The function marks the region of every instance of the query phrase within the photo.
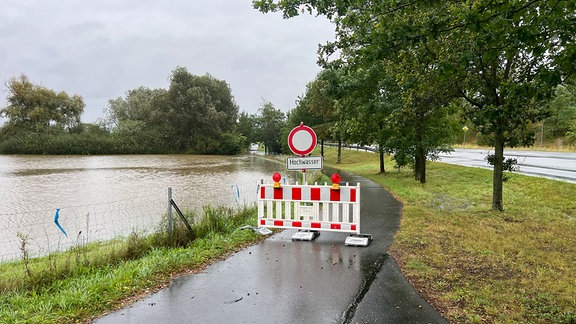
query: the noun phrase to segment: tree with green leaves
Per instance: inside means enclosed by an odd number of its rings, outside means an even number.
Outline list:
[[[258,142],[264,143],[266,154],[282,153],[282,133],[286,126],[286,115],[281,111],[275,108],[272,103],[266,102],[258,111],[256,118],[256,137]]]
[[[415,47],[398,54],[394,57],[382,57],[375,60],[368,59],[349,49],[343,52],[342,59],[328,64],[325,75],[331,75],[332,82],[331,93],[337,99],[338,115],[342,117],[337,124],[337,129],[341,131],[340,136],[356,143],[365,145],[378,144],[380,160],[380,171],[385,173],[384,156],[385,152],[393,152],[398,166],[409,164],[413,166],[416,181],[426,182],[426,162],[428,158],[434,158],[438,152],[449,150],[449,144],[452,139],[453,127],[444,127],[450,100],[454,97],[453,85],[445,79],[440,87],[438,80],[431,80],[430,75],[440,73],[436,67],[433,59],[424,57],[426,65],[418,52],[427,49]],[[354,32],[369,32],[359,27]],[[422,75],[417,73],[415,69],[422,71]]]
[[[576,123],[576,95],[570,92],[567,87],[560,85],[555,89],[555,97],[549,104],[549,117],[545,119],[544,124],[547,131],[551,136],[553,138],[560,138],[565,136],[571,129],[572,125]]]
[[[345,141],[350,138],[350,133],[348,130],[347,120],[351,117],[346,110],[346,105],[343,101],[341,82],[343,80],[342,75],[343,70],[331,68],[323,70],[317,77],[311,92],[312,98],[316,97],[323,100],[319,102],[325,102],[322,109],[315,108],[318,113],[326,115],[325,120],[322,127],[331,139],[337,141],[337,164],[341,163],[342,159],[342,147]],[[323,145],[322,152],[323,154]]]
[[[127,91],[126,96],[110,100],[107,111],[109,124],[113,126],[112,134],[129,142],[135,147],[147,144],[147,149],[156,150],[160,152],[183,152],[213,154],[235,154],[241,152],[246,144],[246,137],[236,131],[238,112],[238,108],[231,93],[231,89],[225,81],[219,80],[209,75],[197,76],[190,73],[183,67],[178,67],[170,74],[170,84],[168,89],[150,89],[143,87]]]
[[[178,67],[172,73],[170,80],[170,86],[167,93],[167,98],[163,113],[163,127],[178,151],[208,152],[213,150],[217,144],[215,138],[226,129],[233,128],[236,122],[238,109],[234,102],[228,85],[223,81],[217,80],[210,75],[196,76],[189,73],[186,68]]]
[[[63,91],[57,92],[42,86],[33,84],[26,75],[22,74],[19,78],[13,78],[8,81],[7,86],[9,94],[7,100],[9,105],[0,110],[0,117],[7,118],[7,122],[3,129],[4,133],[17,134],[26,132],[45,133],[51,130],[68,130],[80,125],[80,119],[85,105],[81,96],[75,95],[70,96]]]
[[[322,157],[324,154],[324,142],[335,138],[333,130],[337,119],[334,99],[327,93],[328,81],[322,76],[325,70],[317,75],[316,79],[307,84],[305,94],[297,100],[297,105],[289,114],[288,122],[289,126],[294,127],[298,126],[301,122],[314,129],[320,144]]]
[[[443,20],[446,27],[453,30],[442,34],[448,38],[447,44],[451,44],[452,52],[445,55],[444,63],[454,69],[454,73],[461,82],[460,95],[470,103],[465,110],[466,117],[474,124],[480,133],[491,136],[494,147],[494,154],[488,158],[494,162],[492,209],[503,210],[503,173],[510,164],[504,157],[504,147],[528,146],[534,143],[534,135],[528,125],[547,117],[547,101],[553,97],[555,87],[575,72],[573,62],[576,57],[574,45],[576,38],[576,4],[572,1],[518,1],[499,3],[477,0],[471,8],[463,5],[446,8],[451,15],[445,14]]]
[[[243,111],[239,114],[237,130],[239,134],[240,134],[246,138],[248,144],[254,143],[258,141],[256,137],[256,116]]]
[[[169,151],[165,141],[161,115],[166,100],[167,92],[165,89],[151,89],[144,87],[139,88],[126,91],[125,97],[120,97],[108,101],[108,106],[106,110],[106,123],[112,134],[118,142],[122,142],[133,148],[128,149],[143,153],[164,152]]]
[[[346,139],[360,145],[378,145],[380,168],[381,173],[385,173],[384,154],[392,150],[388,146],[391,136],[391,124],[388,119],[394,106],[397,102],[386,97],[384,72],[381,65],[376,64],[368,68],[358,67],[350,64],[327,70],[321,76],[328,82],[327,91],[337,102],[338,110],[334,113],[342,117],[339,122],[340,127],[344,130]]]
[[[142,122],[150,128],[153,124],[157,122],[159,118],[158,114],[162,109],[160,105],[164,102],[167,91],[164,89],[152,89],[145,87],[140,87],[127,91],[125,97],[119,97],[108,101],[108,106],[106,110],[107,120],[108,124],[112,126],[116,126],[123,121],[129,120]]]
[[[343,61],[376,62],[382,60],[394,61],[400,51],[412,57],[408,63],[421,61],[420,68],[415,72],[426,74],[429,69],[438,69],[429,84],[449,78],[454,79],[458,95],[469,103],[465,111],[466,117],[480,133],[491,136],[495,151],[490,159],[494,164],[492,210],[503,210],[502,191],[504,165],[504,148],[531,144],[533,137],[527,126],[547,116],[546,103],[552,96],[556,86],[573,76],[576,68],[573,63],[576,59],[576,3],[572,1],[519,0],[502,2],[488,0],[458,1],[404,1],[386,0],[374,2],[356,1],[274,0],[253,1],[254,6],[262,12],[280,11],[288,18],[307,12],[326,16],[336,24],[336,40],[322,47],[320,51],[326,63],[326,56],[339,51]]]
[[[415,47],[407,51],[400,51],[395,59],[387,62],[386,67],[387,73],[393,76],[393,83],[388,87],[395,96],[401,98],[401,104],[398,109],[393,110],[390,120],[394,123],[392,139],[396,141],[396,145],[392,145],[395,151],[395,159],[404,156],[413,157],[415,180],[426,183],[426,166],[427,160],[436,158],[439,152],[447,152],[451,150],[450,144],[458,126],[449,124],[447,117],[452,113],[453,106],[449,103],[457,96],[455,79],[442,77],[444,71],[436,65],[436,60],[420,52],[430,50],[420,47]]]

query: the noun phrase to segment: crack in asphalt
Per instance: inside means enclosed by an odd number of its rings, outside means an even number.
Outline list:
[[[384,254],[372,262],[363,263],[362,271],[366,274],[366,278],[359,292],[344,313],[342,319],[342,324],[349,324],[354,317],[357,308],[369,290],[377,275],[381,270],[384,264],[385,259],[388,257],[388,254]]]

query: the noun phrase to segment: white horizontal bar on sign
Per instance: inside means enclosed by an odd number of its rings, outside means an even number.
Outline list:
[[[286,169],[290,171],[300,170],[304,169],[317,170],[323,170],[323,156],[305,156],[303,157],[288,157],[286,160]]]

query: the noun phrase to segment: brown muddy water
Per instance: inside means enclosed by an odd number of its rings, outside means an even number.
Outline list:
[[[18,258],[22,241],[19,237],[26,237],[27,249],[35,256],[62,250],[75,244],[104,240],[127,235],[133,231],[144,233],[157,230],[168,207],[168,188],[172,188],[172,197],[181,209],[201,210],[204,205],[235,207],[256,202],[257,183],[262,179],[268,180],[275,171],[290,177],[282,164],[273,163],[250,155],[237,157],[181,155],[126,155],[104,156],[54,156],[0,155],[0,261]],[[58,222],[67,235],[55,225],[55,216],[58,208]]]

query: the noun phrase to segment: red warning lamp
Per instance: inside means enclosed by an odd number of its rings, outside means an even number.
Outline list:
[[[331,189],[334,190],[339,190],[339,184],[341,180],[341,176],[337,173],[335,173],[331,176],[331,180],[333,183]]]
[[[273,188],[278,188],[282,187],[280,185],[281,175],[277,172],[275,172],[272,177],[272,178],[274,182]]]

